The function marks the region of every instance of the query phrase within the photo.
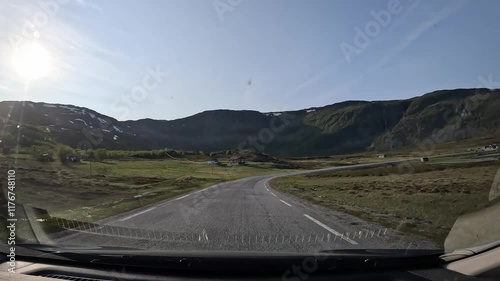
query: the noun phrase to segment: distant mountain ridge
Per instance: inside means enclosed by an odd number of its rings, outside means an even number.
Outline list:
[[[215,110],[202,112],[191,116],[170,121],[147,119],[120,121],[87,108],[70,105],[11,101],[0,102],[0,126],[4,143],[14,143],[18,124],[22,124],[20,144],[25,146],[47,143],[61,143],[80,148],[101,148],[127,150],[169,148],[196,151],[212,151],[242,149],[251,149],[277,156],[306,156],[356,152],[366,150],[386,150],[416,145],[429,138],[436,138],[436,134],[444,135],[437,141],[441,142],[493,134],[500,132],[500,90],[478,89],[457,89],[437,91],[405,100],[379,101],[348,101],[320,107],[291,111],[264,113],[246,110]]]

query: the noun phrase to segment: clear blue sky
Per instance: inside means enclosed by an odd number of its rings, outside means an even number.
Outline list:
[[[139,118],[174,119],[213,109],[252,109],[266,112],[322,106],[345,100],[382,100],[407,98],[435,90],[479,86],[479,76],[500,82],[500,38],[498,31],[500,27],[500,0],[452,0],[448,1],[412,0],[307,0],[202,0],[134,1],[60,0],[57,11],[43,8],[43,4],[54,0],[29,1],[1,0],[0,6],[0,100],[28,100],[79,105],[87,107],[122,120]],[[10,38],[25,37],[22,30],[26,22],[34,22],[35,14],[40,18],[35,33],[25,32],[46,49],[50,57],[50,70],[46,77],[31,82],[26,93],[23,79],[13,71],[12,60],[16,41]],[[151,67],[170,74],[138,100],[131,99],[133,87],[141,86]],[[355,43],[356,27],[363,31],[368,24],[372,30],[370,42],[364,46]],[[373,25],[375,19],[371,12],[387,11],[391,16],[390,20]],[[341,47],[348,45],[358,50],[347,59]],[[40,13],[46,13],[47,21],[43,23]]]

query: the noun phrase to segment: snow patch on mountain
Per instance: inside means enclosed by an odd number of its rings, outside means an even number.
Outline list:
[[[76,114],[82,114],[82,110],[78,108],[70,106],[62,105],[57,106],[60,108],[66,109]]]
[[[113,129],[118,132],[123,133],[123,132],[120,128],[115,125],[113,125]]]
[[[97,118],[101,123],[106,124],[108,123],[106,120],[100,117],[97,117]]]
[[[87,122],[81,119],[75,119],[73,120],[82,122],[87,126],[89,125],[86,123]]]

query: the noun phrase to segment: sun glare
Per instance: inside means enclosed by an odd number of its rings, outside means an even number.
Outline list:
[[[29,81],[41,78],[47,75],[49,71],[50,65],[50,58],[48,53],[43,46],[36,42],[29,42],[25,43],[15,50],[13,58],[13,63],[14,69],[24,80]]]

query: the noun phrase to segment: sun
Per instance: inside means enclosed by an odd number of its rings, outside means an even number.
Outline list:
[[[44,47],[40,44],[36,42],[26,42],[16,49],[12,60],[13,62],[14,69],[24,80],[29,81],[38,79],[43,77],[47,75],[49,71],[50,67],[50,57],[48,53]]]

